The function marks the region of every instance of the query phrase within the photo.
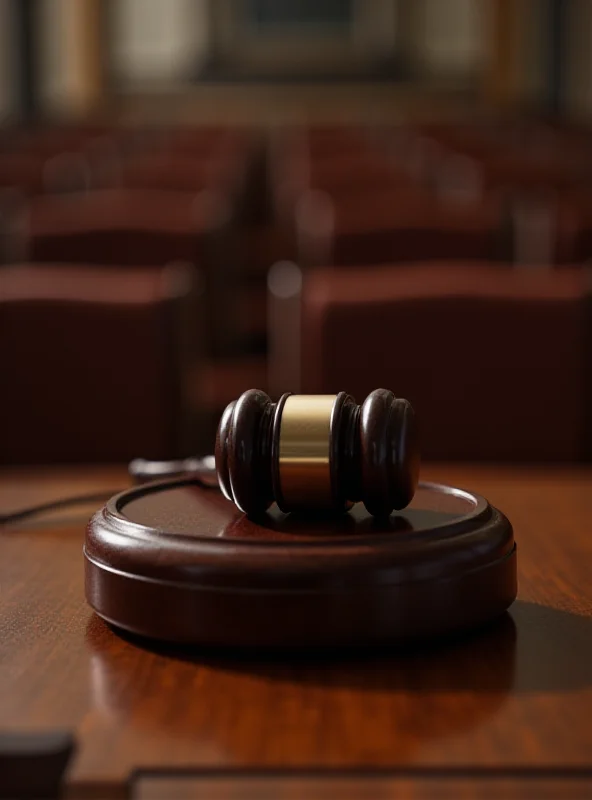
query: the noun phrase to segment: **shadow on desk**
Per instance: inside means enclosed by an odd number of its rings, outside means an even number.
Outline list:
[[[299,684],[399,692],[474,692],[478,693],[568,691],[592,686],[592,618],[518,599],[507,614],[476,632],[424,645],[405,648],[376,648],[303,651],[262,651],[179,647],[151,641],[111,628],[94,616],[87,626],[87,640],[94,652],[112,668],[116,666],[121,650],[130,645],[171,661],[191,663],[229,673],[251,674],[272,681],[286,681]]]
[[[587,722],[585,692],[592,683],[592,619],[528,602],[517,601],[509,613],[474,634],[411,649],[371,649],[324,652],[243,652],[171,647],[120,634],[93,615],[86,626],[86,642],[91,654],[91,692],[94,722],[92,748],[103,753],[125,753],[126,763],[169,769],[205,765],[203,750],[218,765],[222,753],[224,766],[289,767],[385,766],[418,764],[489,765],[498,770],[568,764],[582,766]],[[534,756],[529,748],[536,741]]]

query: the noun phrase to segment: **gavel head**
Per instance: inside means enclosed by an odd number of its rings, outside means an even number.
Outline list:
[[[221,491],[245,513],[255,514],[265,511],[275,500],[282,511],[345,511],[355,502],[362,501],[371,515],[384,516],[409,504],[417,486],[419,467],[419,449],[414,410],[409,402],[384,389],[372,391],[360,407],[345,391],[335,395],[283,395],[276,404],[261,390],[249,390],[225,409],[220,422],[216,440],[216,467]]]

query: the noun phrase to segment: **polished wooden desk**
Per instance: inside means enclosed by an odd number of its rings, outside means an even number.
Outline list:
[[[592,469],[457,467],[425,467],[422,477],[450,482],[481,493],[508,515],[514,526],[519,550],[519,598],[506,617],[476,635],[416,652],[380,652],[283,658],[153,649],[117,634],[90,612],[83,597],[82,540],[84,524],[92,509],[61,512],[0,529],[0,729],[7,731],[71,730],[78,749],[66,774],[66,796],[155,798],[324,797],[537,797],[578,798],[592,796]],[[66,472],[13,470],[0,473],[0,507],[3,511],[60,496],[123,487],[127,481],[124,470],[88,469]]]

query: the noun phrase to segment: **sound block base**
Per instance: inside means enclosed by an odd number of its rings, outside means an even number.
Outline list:
[[[483,624],[504,612],[516,597],[516,550],[512,528],[506,517],[479,495],[437,484],[421,483],[411,506],[385,520],[376,520],[359,504],[341,517],[309,517],[283,514],[275,505],[258,520],[249,519],[214,489],[204,488],[196,478],[186,478],[145,485],[114,496],[88,523],[85,542],[86,598],[96,613],[115,626],[146,637],[184,644],[238,647],[326,647],[398,644],[444,636]]]

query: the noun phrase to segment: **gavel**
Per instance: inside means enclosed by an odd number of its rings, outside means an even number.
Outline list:
[[[249,390],[224,410],[218,429],[215,456],[219,483],[223,494],[247,514],[256,514],[265,510],[275,501],[282,511],[344,511],[360,500],[372,515],[384,516],[409,504],[417,487],[419,468],[419,451],[415,414],[409,402],[384,389],[372,391],[361,406],[345,391],[335,395],[304,395],[284,394],[276,404],[261,390]]]
[[[420,458],[415,414],[409,402],[384,389],[376,389],[359,405],[345,391],[334,395],[308,395],[284,394],[276,404],[261,390],[249,390],[227,406],[219,422],[215,451],[215,474],[211,457],[175,462],[131,462],[130,471],[139,480],[187,472],[200,473],[208,485],[218,485],[224,495],[246,514],[255,515],[262,513],[275,501],[283,512],[344,512],[361,500],[371,514],[381,517],[407,506],[413,498],[418,480]]]

